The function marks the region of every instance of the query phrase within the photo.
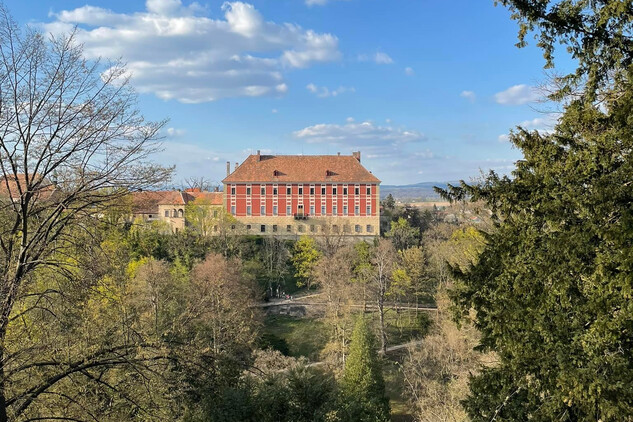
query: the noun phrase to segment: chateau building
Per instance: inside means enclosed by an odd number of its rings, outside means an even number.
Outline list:
[[[258,150],[230,173],[230,163],[227,163],[227,176],[224,180],[224,208],[248,229],[251,234],[290,236],[305,234],[317,235],[330,233],[355,236],[372,237],[379,235],[380,222],[379,197],[379,180],[361,164],[361,152],[354,152],[351,156],[335,155],[306,156],[300,155],[262,155]]]

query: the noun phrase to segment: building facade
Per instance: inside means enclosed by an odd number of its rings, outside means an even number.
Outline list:
[[[223,214],[223,196],[222,192],[212,192],[202,191],[198,189],[188,189],[184,191],[154,191],[134,192],[132,195],[132,217],[146,222],[159,221],[166,223],[173,233],[183,230],[186,225],[190,223],[187,218],[187,205],[195,204],[208,209],[209,219],[214,218],[219,219],[222,212]]]
[[[247,231],[252,234],[285,236],[338,234],[351,236],[372,237],[379,235],[380,226],[379,191],[380,180],[362,166],[360,152],[354,152],[351,156],[339,155],[305,156],[264,155],[258,154],[251,155],[231,172],[227,162],[227,177],[223,180],[225,210],[246,226]]]

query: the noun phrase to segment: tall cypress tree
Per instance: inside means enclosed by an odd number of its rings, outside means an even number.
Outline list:
[[[382,371],[381,363],[377,354],[375,338],[370,331],[364,318],[360,317],[355,326],[352,336],[349,353],[341,382],[343,419],[349,421],[367,422],[372,421],[388,421],[390,417],[389,401],[385,394],[385,386]]]

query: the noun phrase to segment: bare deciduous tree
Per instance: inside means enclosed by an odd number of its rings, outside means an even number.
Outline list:
[[[265,237],[263,241],[262,256],[267,279],[266,293],[268,297],[279,297],[280,293],[280,288],[284,286],[285,278],[289,271],[288,267],[290,254],[284,240],[273,236]]]
[[[136,108],[136,94],[129,88],[126,70],[117,63],[107,66],[98,61],[90,62],[84,59],[81,45],[76,42],[74,34],[47,37],[33,30],[21,30],[4,7],[0,7],[0,173],[0,214],[2,219],[0,234],[0,422],[8,419],[7,407],[11,407],[12,416],[17,417],[25,411],[36,396],[45,392],[48,386],[83,369],[87,363],[79,362],[74,366],[65,366],[41,385],[32,386],[20,400],[5,396],[7,351],[6,332],[16,301],[26,288],[36,269],[55,267],[57,271],[69,271],[70,260],[66,259],[63,249],[74,240],[68,234],[70,228],[76,229],[91,224],[91,220],[100,215],[104,206],[131,190],[147,188],[165,180],[170,171],[147,162],[148,155],[156,149],[156,137],[164,122],[147,122]],[[120,361],[108,359],[110,365]]]
[[[372,286],[374,290],[379,313],[380,326],[381,348],[382,353],[385,354],[387,346],[387,339],[384,316],[385,310],[384,308],[386,296],[393,280],[393,268],[397,258],[397,253],[391,241],[386,239],[380,239],[377,245],[372,252],[371,262],[373,267],[370,278]]]
[[[184,184],[183,182],[184,189],[188,189],[204,191],[211,191],[219,188],[220,184],[212,181],[202,176],[198,177],[192,177],[184,179]]]
[[[315,272],[317,283],[321,286],[323,295],[327,301],[323,320],[331,329],[330,340],[320,354],[327,360],[332,361],[337,369],[342,370],[345,364],[347,349],[353,326],[353,322],[351,317],[353,300],[353,286],[351,282],[352,273],[351,264],[353,257],[352,247],[339,249],[333,256],[322,256],[316,267]]]

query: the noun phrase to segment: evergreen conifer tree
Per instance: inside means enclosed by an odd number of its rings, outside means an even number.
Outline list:
[[[370,331],[364,318],[360,317],[355,326],[351,341],[350,348],[341,384],[342,398],[344,402],[341,407],[343,420],[364,422],[375,421],[388,421],[390,417],[389,401],[385,394],[385,388],[381,365],[376,349],[375,338]]]

